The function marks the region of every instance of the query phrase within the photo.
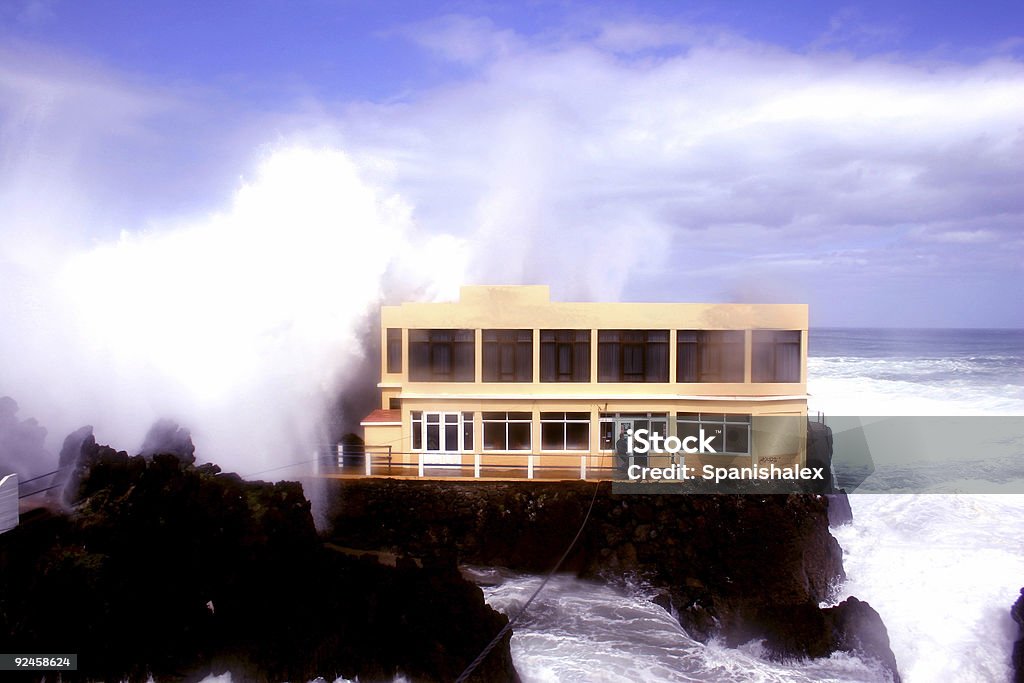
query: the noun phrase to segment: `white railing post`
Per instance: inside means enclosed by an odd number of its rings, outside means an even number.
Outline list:
[[[586,477],[586,462],[587,456],[583,454],[580,458],[580,479],[585,481]]]
[[[480,453],[474,453],[474,478],[480,478],[481,458]]]
[[[534,479],[534,456],[531,452],[528,457],[528,479]]]
[[[364,453],[365,475],[366,477],[372,476],[372,453],[364,448]]]
[[[422,478],[424,475],[424,453],[420,452],[418,455],[418,476]]]

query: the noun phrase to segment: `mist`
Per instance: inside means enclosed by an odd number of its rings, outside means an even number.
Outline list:
[[[19,402],[22,416],[32,415],[52,433],[51,445],[80,424],[93,424],[98,440],[135,453],[150,425],[158,419],[173,419],[190,430],[199,456],[246,475],[308,458],[327,438],[327,407],[335,404],[348,380],[366,381],[365,366],[377,366],[377,358],[367,357],[366,326],[386,296],[445,297],[455,293],[463,265],[458,249],[434,254],[431,263],[438,276],[418,264],[420,254],[436,252],[436,242],[446,237],[418,235],[407,204],[397,194],[363,180],[358,167],[343,151],[290,145],[271,151],[218,212],[139,231],[125,231],[115,240],[53,256],[22,272],[20,309],[7,312],[6,327],[21,332],[3,340],[5,362],[2,390]]]
[[[1020,235],[1024,70],[1017,58],[997,52],[961,61],[895,53],[856,54],[824,44],[804,51],[748,39],[718,27],[652,23],[636,16],[532,34],[479,18],[450,16],[391,33],[432,77],[411,87],[395,80],[390,95],[367,100],[354,93],[281,88],[262,101],[235,83],[183,81],[127,72],[69,51],[23,42],[0,46],[0,393],[18,401],[17,420],[38,419],[51,455],[69,431],[91,423],[99,441],[134,453],[156,419],[171,419],[191,430],[198,457],[250,475],[309,458],[319,443],[353,427],[376,392],[375,317],[381,303],[455,298],[459,284],[549,284],[558,300],[697,301],[773,301],[811,304],[811,325],[914,326],[1010,326],[1022,324],[1022,308],[1005,305],[1005,293],[1021,289],[1023,242]]]

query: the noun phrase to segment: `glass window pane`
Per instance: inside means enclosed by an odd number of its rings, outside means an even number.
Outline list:
[[[725,451],[731,453],[740,453],[745,454],[749,453],[749,435],[748,426],[744,425],[734,425],[728,424],[725,430]]]
[[[506,435],[506,422],[485,422],[483,425],[483,433],[484,449],[489,450],[507,450]]]
[[[610,421],[601,421],[599,427],[600,441],[599,448],[602,450],[612,450],[614,443],[614,423]]]
[[[530,450],[531,446],[531,423],[522,423],[510,422],[508,425],[508,450]]]
[[[428,419],[426,427],[426,450],[440,450],[440,425],[437,423],[433,423]]]
[[[463,450],[470,451],[475,450],[474,435],[474,422],[473,413],[463,413]]]
[[[564,422],[550,422],[541,424],[542,449],[547,450],[563,450],[565,447],[564,430]]]
[[[418,419],[414,419],[412,423],[412,448],[417,450],[422,448],[422,421]]]
[[[677,424],[677,435],[681,440],[690,436],[699,437],[699,431],[700,427],[699,423],[693,422],[682,422],[682,421]]]
[[[386,333],[387,337],[386,362],[388,373],[398,373],[402,372],[402,328],[388,328]]]
[[[584,423],[582,422],[570,422],[566,424],[566,443],[565,448],[569,450],[589,450],[590,446],[589,441],[589,434],[590,426],[589,422]]]

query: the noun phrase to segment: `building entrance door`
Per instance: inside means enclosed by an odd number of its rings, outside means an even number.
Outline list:
[[[629,436],[631,432],[635,427],[633,418],[626,418],[616,417],[614,420],[614,427],[613,431],[614,437],[615,464],[618,469],[626,470],[630,464],[634,464],[634,454],[630,446],[632,442]]]
[[[461,464],[460,449],[460,435],[462,431],[460,427],[460,413],[454,412],[424,412],[424,465],[433,466],[457,466]]]

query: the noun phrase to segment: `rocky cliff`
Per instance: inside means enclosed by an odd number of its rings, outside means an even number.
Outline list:
[[[831,609],[818,608],[844,576],[839,545],[829,532],[828,499],[820,495],[618,495],[605,482],[598,491],[590,521],[564,568],[583,576],[632,574],[665,591],[659,601],[674,613],[683,627],[699,641],[718,636],[731,646],[762,638],[770,655],[781,657],[820,657],[835,651],[855,652],[881,661],[898,680],[895,662],[882,621],[870,606],[853,598]],[[463,563],[493,565],[534,572],[549,570],[579,528],[596,488],[593,482],[436,482],[389,480],[333,480],[330,536],[339,544],[359,548],[404,552],[423,557],[442,557]]]
[[[68,516],[40,511],[26,517],[20,527],[0,537],[0,638],[8,652],[78,652],[79,672],[61,674],[61,680],[197,680],[229,670],[237,681],[310,680],[320,676],[392,681],[398,672],[415,681],[452,681],[508,621],[485,604],[480,588],[462,579],[454,563],[439,557],[420,565],[401,561],[387,567],[372,559],[338,553],[322,545],[314,528],[309,505],[297,483],[247,482],[212,465],[193,466],[191,443],[165,424],[148,445],[149,457],[131,456],[97,444],[90,434],[77,433],[66,447],[79,449],[64,499],[75,507]],[[506,638],[479,669],[473,681],[517,681]],[[177,445],[170,454],[160,446],[161,432]]]

